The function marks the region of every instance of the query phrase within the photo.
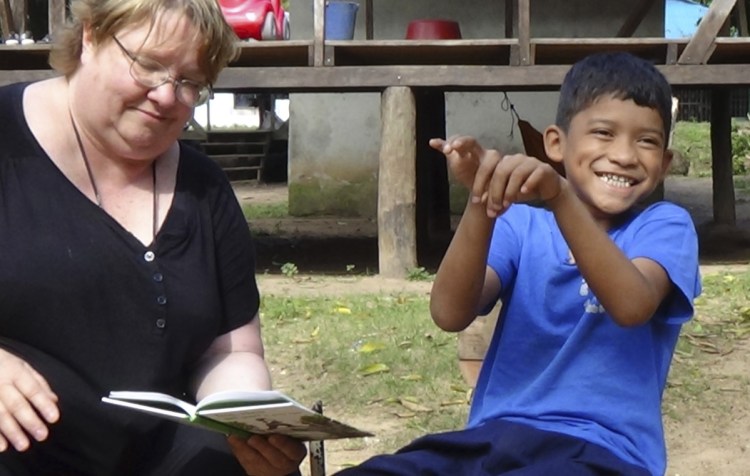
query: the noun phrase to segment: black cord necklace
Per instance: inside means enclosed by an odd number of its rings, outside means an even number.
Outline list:
[[[69,107],[68,109],[71,122],[76,139],[77,144],[87,172],[95,197],[97,205],[104,210],[103,202],[99,191],[86,153],[75,121]],[[158,226],[158,196],[156,188],[156,159],[151,163],[152,173],[152,238],[155,239]]]

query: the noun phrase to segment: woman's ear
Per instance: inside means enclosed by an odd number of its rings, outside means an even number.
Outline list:
[[[89,23],[82,25],[82,34],[81,53],[80,62],[84,64],[95,54],[95,50],[93,30]]]
[[[565,137],[565,134],[559,126],[555,125],[551,125],[545,129],[543,136],[545,151],[549,159],[558,163],[563,163],[563,153]]]

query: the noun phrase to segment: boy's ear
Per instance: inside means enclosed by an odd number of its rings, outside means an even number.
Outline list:
[[[674,156],[673,150],[669,149],[665,149],[663,156],[661,174],[662,181],[667,175],[669,171],[670,166]]]
[[[543,133],[545,151],[549,159],[558,163],[563,163],[563,151],[565,138],[565,134],[559,126],[555,125],[551,125],[545,129],[544,134]]]

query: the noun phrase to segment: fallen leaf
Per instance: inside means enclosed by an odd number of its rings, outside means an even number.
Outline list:
[[[405,375],[400,377],[401,380],[410,381],[419,381],[424,380],[422,376],[418,374],[408,374],[410,375]]]
[[[363,368],[359,373],[363,376],[367,376],[382,373],[388,372],[390,371],[389,367],[385,364],[381,363],[376,363],[367,366]]]
[[[461,405],[467,404],[467,401],[463,399],[459,400],[452,400],[441,402],[440,405],[442,407],[450,406]]]
[[[385,344],[378,342],[366,342],[358,346],[357,351],[361,353],[372,353],[381,350],[385,348]]]
[[[431,408],[421,405],[410,400],[410,399],[404,398],[400,399],[400,404],[409,410],[416,412],[429,412],[433,411]]]

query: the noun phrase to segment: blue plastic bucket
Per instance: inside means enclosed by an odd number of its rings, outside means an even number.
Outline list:
[[[356,17],[359,5],[355,2],[341,1],[331,1],[326,3],[325,20],[325,38],[328,40],[351,40],[354,36]]]

